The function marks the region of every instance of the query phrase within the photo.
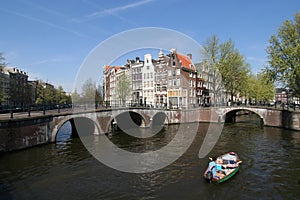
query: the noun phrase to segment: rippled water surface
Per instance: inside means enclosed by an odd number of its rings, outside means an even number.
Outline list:
[[[248,118],[243,118],[242,123],[232,124],[226,124],[217,143],[209,154],[211,156],[217,155],[231,151],[237,152],[243,161],[240,170],[232,179],[220,184],[210,184],[204,181],[202,175],[208,164],[208,158],[198,159],[198,153],[206,133],[209,124],[200,124],[197,135],[193,143],[183,156],[167,167],[154,172],[141,174],[119,172],[104,165],[91,156],[82,144],[79,138],[67,139],[70,128],[66,125],[60,132],[58,143],[40,146],[24,150],[0,155],[0,199],[127,199],[255,199],[299,199],[300,195],[300,132],[267,127],[259,128],[257,124],[248,122]],[[123,133],[118,133],[108,137],[121,148],[135,152],[143,152],[158,149],[170,142],[176,133],[179,125],[168,126],[164,131],[149,139],[135,139]]]

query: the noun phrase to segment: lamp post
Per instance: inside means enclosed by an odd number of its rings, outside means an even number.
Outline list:
[[[61,95],[61,91],[59,91],[59,95],[58,108],[58,113],[60,113],[60,107]]]
[[[43,115],[45,115],[45,91],[44,90],[46,89],[46,85],[44,85],[42,91],[43,107]]]

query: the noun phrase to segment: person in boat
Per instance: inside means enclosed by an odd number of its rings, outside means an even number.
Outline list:
[[[213,180],[212,179],[212,178],[216,172],[215,165],[216,167],[216,163],[215,160],[217,159],[209,157],[210,161],[206,172],[205,175],[205,179],[209,181]]]
[[[231,162],[227,164],[223,167],[227,168],[231,168],[229,169],[236,168],[238,167],[241,162],[242,164],[242,161],[234,162],[236,161],[229,161]]]
[[[223,178],[225,176],[225,172],[221,170],[225,167],[222,166],[222,159],[218,158],[213,158],[209,157],[209,159],[212,161],[209,164],[208,168],[208,172],[211,172],[210,173],[208,173],[207,172],[207,179],[210,179],[210,177],[209,178],[208,176],[210,176],[210,174],[211,173],[213,178],[213,176],[218,176],[219,178]]]
[[[215,160],[216,162],[216,158],[213,158],[209,157],[210,161],[209,165],[208,169],[209,167],[209,171],[212,171],[214,168],[216,164]]]
[[[216,168],[215,166],[216,170],[216,173],[213,175],[217,175],[220,179],[224,177],[226,175],[224,171],[222,170],[226,168],[227,167],[223,166],[223,160],[221,158],[217,158],[215,162],[216,162]]]

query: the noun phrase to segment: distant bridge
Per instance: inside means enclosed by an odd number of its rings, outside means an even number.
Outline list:
[[[91,134],[104,134],[109,132],[113,129],[117,127],[121,128],[122,130],[143,127],[153,127],[171,124],[198,122],[212,122],[216,123],[233,122],[234,124],[237,113],[241,111],[245,111],[254,113],[259,116],[261,125],[278,127],[296,130],[300,130],[300,112],[294,112],[286,110],[282,110],[266,108],[244,107],[212,107],[210,108],[198,108],[186,110],[167,110],[148,108],[103,109],[88,111],[71,111],[56,113],[46,113],[46,115],[36,114],[29,117],[25,115],[21,117],[22,115],[16,118],[0,118],[0,152],[14,150],[51,142],[55,142],[57,133],[66,122],[70,122],[72,126],[72,133],[76,134],[80,133]]]

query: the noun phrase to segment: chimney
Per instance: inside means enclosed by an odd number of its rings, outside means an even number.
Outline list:
[[[192,54],[190,53],[186,55],[189,57],[192,61]]]

